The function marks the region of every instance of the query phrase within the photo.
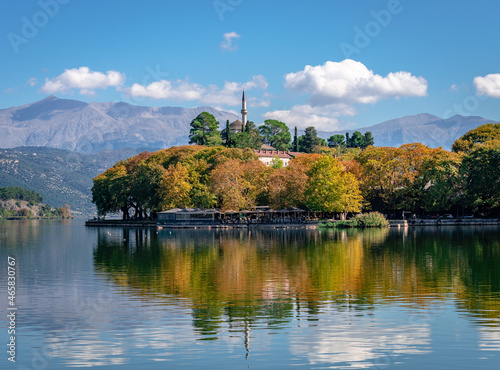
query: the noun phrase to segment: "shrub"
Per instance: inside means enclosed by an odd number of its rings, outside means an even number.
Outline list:
[[[344,220],[332,223],[333,222],[329,222],[325,224],[323,223],[319,225],[320,227],[335,228],[361,228],[386,227],[390,224],[388,222],[382,214],[378,212],[370,212],[372,213],[359,214],[352,218],[348,220]]]
[[[17,216],[21,217],[26,218],[30,217],[31,213],[31,211],[27,208],[21,208],[21,209],[17,211]]]

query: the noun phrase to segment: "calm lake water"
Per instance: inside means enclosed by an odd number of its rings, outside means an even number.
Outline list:
[[[155,230],[108,228],[85,228],[82,220],[52,221],[0,222],[1,287],[7,286],[7,256],[15,257],[17,263],[16,300],[16,365],[7,361],[7,289],[0,292],[2,354],[0,368],[57,369],[72,367],[108,367],[132,369],[278,369],[292,367],[296,369],[367,369],[498,369],[500,362],[500,227],[430,227],[360,231],[306,230]]]

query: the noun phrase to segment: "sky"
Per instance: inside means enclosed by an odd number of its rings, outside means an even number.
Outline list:
[[[500,5],[499,1],[427,0],[342,1],[338,0],[205,0],[161,1],[32,0],[20,1],[7,0],[0,3],[0,109],[32,103],[50,95],[89,102],[124,102],[148,106],[210,106],[238,113],[241,109],[241,92],[246,90],[249,119],[260,125],[265,119],[277,119],[301,129],[312,125],[323,132],[370,126],[387,120],[420,113],[429,113],[445,118],[458,114],[500,120],[500,34],[497,21]]]

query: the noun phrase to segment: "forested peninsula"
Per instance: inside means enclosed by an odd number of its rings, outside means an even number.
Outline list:
[[[53,208],[49,205],[43,203],[43,199],[41,195],[34,191],[27,190],[21,187],[0,187],[0,219],[14,220],[36,218],[72,218],[70,207],[67,203],[64,207]]]
[[[430,148],[419,143],[403,145],[397,148],[373,146],[350,148],[339,137],[316,141],[309,153],[299,153],[284,166],[278,157],[269,167],[259,160],[253,147],[233,147],[236,140],[207,140],[205,145],[190,145],[169,148],[152,153],[146,152],[119,162],[103,173],[94,178],[92,193],[99,215],[122,211],[123,218],[155,218],[157,212],[177,207],[215,208],[237,211],[266,205],[276,209],[296,207],[312,211],[343,216],[364,211],[378,211],[392,217],[400,215],[405,211],[420,216],[436,213],[448,213],[458,216],[472,214],[497,217],[500,213],[500,124],[486,124],[468,132],[454,143],[450,152],[441,148]],[[258,134],[258,130],[252,126],[249,136]],[[295,135],[295,144],[305,141]]]

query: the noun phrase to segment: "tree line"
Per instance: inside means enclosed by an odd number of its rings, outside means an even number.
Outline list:
[[[296,207],[322,212],[344,214],[370,210],[399,215],[403,210],[418,214],[451,212],[455,214],[473,212],[494,215],[500,214],[500,124],[487,124],[468,132],[454,143],[451,151],[430,148],[420,143],[403,145],[399,148],[370,146],[361,148],[315,146],[314,153],[302,153],[290,161],[286,167],[278,166],[266,167],[251,148],[198,145],[174,147],[151,153],[145,152],[123,161],[94,178],[93,199],[100,215],[121,211],[124,218],[154,217],[157,212],[177,207],[217,208],[236,211],[262,205],[268,205],[275,209]]]
[[[71,218],[70,206],[66,204],[62,207],[54,209],[49,204],[43,204],[43,197],[37,192],[25,189],[21,187],[0,187],[0,202],[0,214],[0,218],[7,219],[23,219],[35,217],[40,218]],[[8,201],[13,201],[15,205],[9,203]]]
[[[28,202],[39,203],[43,202],[43,198],[39,193],[25,189],[21,187],[14,187],[0,187],[0,199],[3,200],[15,199],[18,200],[23,200]]]
[[[242,127],[241,132],[232,133],[231,130],[229,120],[226,121],[226,126],[222,133],[219,129],[220,124],[213,115],[207,112],[201,112],[190,124],[189,144],[209,146],[224,146],[230,148],[241,148],[260,149],[263,143],[269,145],[277,150],[284,151],[291,150],[295,152],[312,153],[319,147],[344,148],[365,148],[375,143],[371,132],[366,132],[364,135],[357,131],[350,137],[348,132],[345,136],[341,135],[332,135],[328,140],[318,137],[316,129],[312,126],[306,128],[303,135],[298,136],[297,126],[295,127],[293,140],[288,126],[284,123],[277,120],[268,119],[261,125],[258,128],[253,121],[249,121]]]

